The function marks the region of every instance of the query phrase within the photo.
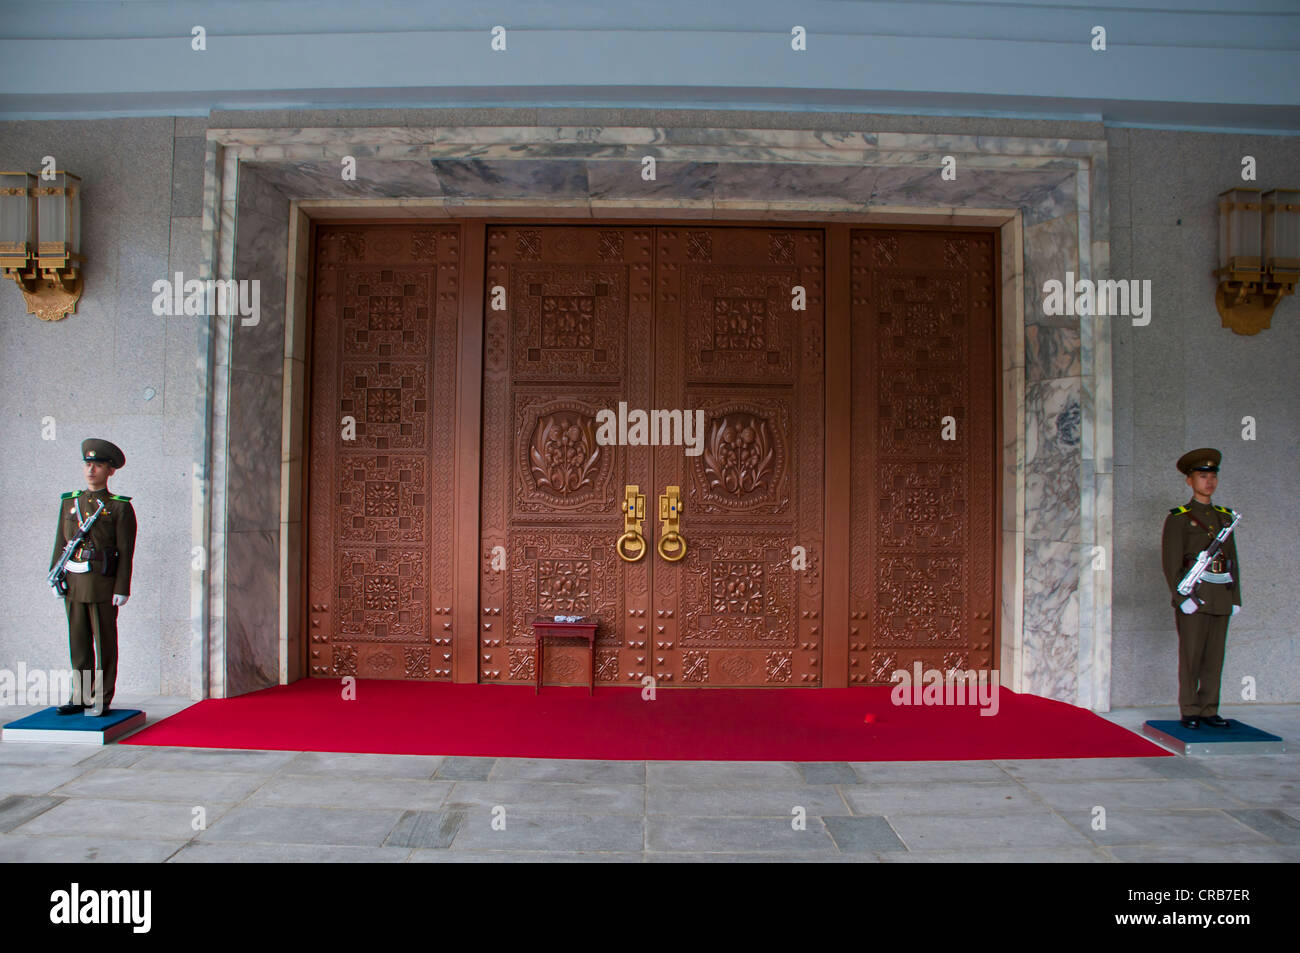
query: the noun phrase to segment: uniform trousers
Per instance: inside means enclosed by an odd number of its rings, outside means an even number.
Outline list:
[[[96,650],[92,614],[96,614],[99,630],[98,665],[103,671],[103,707],[108,708],[113,697],[118,660],[117,607],[110,602],[100,603],[83,603],[65,599],[69,630],[70,654],[74,677],[86,678],[81,673],[91,673],[91,680],[96,669]],[[82,696],[80,703],[91,708],[91,698]],[[89,693],[93,680],[86,688]]]
[[[1189,615],[1175,609],[1177,631],[1179,636],[1179,704],[1182,717],[1210,717],[1218,714],[1220,695],[1220,681],[1224,658],[1229,615],[1211,615],[1202,611]]]

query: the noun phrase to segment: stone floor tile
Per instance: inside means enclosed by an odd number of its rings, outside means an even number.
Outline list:
[[[1083,812],[1086,816],[1097,806],[1102,806],[1109,812],[1119,808],[1138,810],[1166,810],[1204,808],[1231,808],[1247,806],[1244,801],[1204,781],[1180,779],[1170,780],[1116,780],[1041,781],[1024,781],[1023,785],[1049,805],[1063,814]]]
[[[23,795],[8,795],[0,799],[0,833],[9,832],[61,804],[65,798],[59,797]]]
[[[674,817],[652,816],[647,819],[647,850],[659,852],[729,852],[740,853],[757,852],[780,853],[813,852],[834,853],[836,848],[820,818],[807,817],[805,830],[795,830],[792,825],[793,818]]]
[[[279,771],[298,757],[299,752],[231,749],[179,748],[147,748],[139,746],[141,757],[130,766],[134,768],[154,770],[176,770],[269,775]]]
[[[193,842],[187,845],[170,858],[171,863],[400,863],[409,859],[412,852],[409,848],[329,845],[271,844],[230,842],[226,843]]]
[[[13,794],[32,795],[47,794],[84,773],[86,769],[79,765],[7,765],[0,769],[0,798]]]
[[[544,781],[461,781],[456,783],[443,805],[449,809],[461,809],[485,815],[499,805],[508,812],[543,813],[629,814],[639,816],[645,814],[645,788],[639,784],[584,784]]]
[[[141,770],[136,768],[106,768],[87,772],[64,785],[57,793],[63,796],[98,798],[118,798],[141,801],[176,801],[196,805],[214,803],[235,803],[242,800],[264,783],[265,779],[255,775],[206,772]]]
[[[942,814],[1001,814],[1043,809],[1042,803],[1021,785],[1007,779],[1002,781],[983,781],[959,784],[943,783],[891,783],[845,786],[841,790],[855,815]]]
[[[744,853],[722,852],[646,852],[644,856],[647,863],[765,863],[777,864],[800,863],[878,863],[879,859],[874,853],[841,853],[829,854],[818,852],[752,852]]]
[[[569,852],[518,850],[453,850],[415,849],[410,856],[409,863],[642,863],[643,855],[638,852],[575,851]]]
[[[1230,798],[1244,807],[1272,807],[1285,809],[1300,808],[1300,781],[1286,780],[1243,780],[1218,778],[1206,784],[1221,793],[1226,798]]]
[[[989,815],[915,814],[888,816],[891,825],[910,851],[933,851],[963,849],[1090,847],[1088,840],[1054,813],[1044,809],[1036,811],[1023,811],[1013,814]]]
[[[822,817],[826,828],[840,852],[849,853],[874,853],[900,851],[907,850],[886,819],[880,816],[842,817]]]
[[[1019,781],[1055,781],[1066,782],[1096,780],[1157,780],[1179,775],[1162,772],[1158,765],[1166,763],[1186,765],[1185,759],[1171,758],[1095,758],[1061,759],[1005,760],[996,762],[1007,774]]]
[[[861,780],[848,762],[802,762],[796,764],[796,768],[800,773],[804,783],[812,785],[835,784],[856,784]]]
[[[1220,810],[1180,810],[1160,811],[1125,809],[1108,809],[1105,816],[1106,829],[1092,830],[1090,814],[1082,812],[1065,814],[1066,820],[1078,831],[1097,845],[1108,846],[1144,844],[1155,845],[1209,845],[1239,842],[1244,843],[1261,843],[1269,840],[1264,835]]]
[[[1114,846],[1107,849],[1120,863],[1166,863],[1189,864],[1228,863],[1300,863],[1300,846],[1261,844],[1189,844]]]
[[[377,810],[381,809],[438,811],[454,787],[454,782],[401,779],[317,775],[299,776],[281,774],[265,781],[247,800],[247,804],[263,806],[310,806]]]
[[[1254,756],[1219,756],[1198,758],[1197,761],[1210,776],[1235,781],[1300,781],[1300,759],[1284,754]]]
[[[641,816],[584,814],[507,812],[504,817],[506,826],[502,831],[493,828],[490,814],[467,815],[453,843],[452,850],[505,850],[566,852],[583,851],[638,852],[644,849],[644,820]]]
[[[1226,811],[1230,816],[1277,843],[1288,845],[1300,845],[1300,820],[1291,814],[1277,809],[1245,809]]]
[[[381,846],[402,815],[401,810],[352,810],[321,808],[291,808],[243,805],[228,812],[199,836],[201,842],[229,842],[233,841],[287,844]]]
[[[81,744],[44,744],[8,741],[0,743],[0,765],[39,765],[43,766],[70,765],[83,762],[98,753],[101,749],[96,746]]]
[[[661,762],[647,762],[647,785],[660,787],[669,786],[684,787],[798,785],[804,782],[793,763],[785,762]]]
[[[90,757],[78,764],[85,769],[112,768],[123,768],[136,766],[148,750],[138,746],[110,745],[99,749]]]
[[[441,849],[449,847],[465,818],[465,812],[452,810],[436,812],[422,811],[406,811],[385,842],[386,846],[414,848],[436,848]]]
[[[491,781],[525,780],[609,784],[643,784],[646,779],[645,761],[630,761],[498,758],[490,776]]]
[[[1106,863],[1111,861],[1100,848],[1071,847],[1043,848],[1027,848],[1009,848],[911,851],[884,853],[879,855],[880,862],[891,863]]]
[[[1008,776],[993,761],[941,761],[937,762],[852,762],[851,766],[863,782],[874,783],[916,783],[949,782],[1006,781]]]
[[[726,816],[775,817],[793,819],[795,807],[802,807],[805,816],[846,815],[851,811],[836,787],[828,785],[796,785],[782,784],[759,787],[663,787],[652,785],[647,787],[645,812],[649,815],[722,817]]]
[[[129,840],[90,835],[82,836],[28,836],[17,834],[0,834],[0,863],[160,863],[171,857],[186,844],[186,840]]]
[[[495,766],[496,758],[461,757],[446,757],[436,773],[436,777],[440,780],[464,781],[487,780]]]
[[[31,836],[49,835],[54,836],[88,835],[92,837],[140,840],[176,840],[187,841],[195,836],[193,805],[183,802],[141,801],[77,797],[61,799],[60,803],[16,828],[11,832]],[[208,803],[204,804],[206,824],[210,827],[233,805]]]
[[[377,754],[338,752],[303,752],[279,769],[285,775],[321,775],[335,777],[429,779],[444,766],[446,759],[436,756]]]

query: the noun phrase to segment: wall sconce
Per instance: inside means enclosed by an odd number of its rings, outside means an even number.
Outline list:
[[[1275,189],[1263,194],[1260,189],[1239,188],[1223,191],[1219,197],[1219,267],[1213,274],[1220,279],[1215,300],[1224,326],[1239,334],[1252,335],[1270,326],[1271,316],[1282,296],[1293,294],[1300,272],[1300,190]]]
[[[81,180],[71,173],[55,171],[52,179],[42,181],[30,173],[0,173],[0,270],[19,285],[26,300],[28,313],[37,314],[42,320],[58,320],[74,312],[82,291],[82,264],[85,258],[80,254]]]

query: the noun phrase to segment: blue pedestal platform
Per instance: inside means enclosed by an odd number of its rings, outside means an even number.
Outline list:
[[[1159,721],[1153,720],[1143,723],[1143,734],[1177,753],[1187,756],[1272,754],[1286,752],[1285,740],[1280,737],[1232,719],[1228,719],[1228,727],[1216,728],[1202,724],[1198,729],[1185,728],[1179,720]]]
[[[101,745],[111,742],[145,724],[146,716],[142,710],[111,708],[106,715],[98,716],[82,714],[58,715],[56,707],[50,707],[29,716],[4,724],[0,739],[6,741]]]

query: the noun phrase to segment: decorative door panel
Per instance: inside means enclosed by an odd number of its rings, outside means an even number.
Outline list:
[[[698,455],[680,446],[655,447],[654,502],[671,484],[682,488],[681,534],[688,544],[685,558],[671,563],[653,553],[653,649],[648,670],[660,683],[720,686],[815,686],[820,684],[822,587],[819,569],[823,544],[823,388],[824,254],[821,230],[667,227],[658,229],[654,407],[704,412]]]
[[[991,233],[854,230],[851,234],[852,404],[849,669],[852,684],[889,684],[892,672],[920,662],[923,669],[989,669],[994,665],[997,535],[995,448],[996,394],[995,308],[996,250]]]
[[[642,228],[534,226],[487,228],[483,427],[481,616],[478,654],[480,681],[532,682],[536,675],[532,621],[539,616],[576,615],[597,617],[596,678],[604,682],[630,678],[644,652],[649,562],[623,563],[613,547],[623,530],[624,485],[637,484],[649,497],[650,459],[648,448],[597,443],[597,416],[603,409],[617,412],[620,401],[643,407],[651,394],[646,349],[652,318],[652,231]],[[587,681],[588,647],[553,641],[546,650],[546,683],[581,684]]]
[[[323,225],[317,232],[312,341],[308,527],[309,673],[315,675],[428,680],[451,678],[451,617],[453,608],[452,475],[460,230],[458,226]]]

